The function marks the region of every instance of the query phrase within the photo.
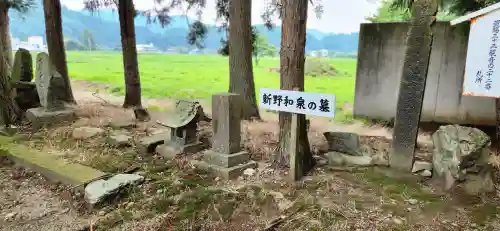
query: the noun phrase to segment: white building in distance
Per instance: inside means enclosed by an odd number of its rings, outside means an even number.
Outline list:
[[[147,44],[138,44],[136,45],[137,51],[138,52],[159,52],[159,49],[158,49],[151,43]]]
[[[28,37],[27,41],[23,41],[17,38],[11,36],[12,49],[13,51],[17,51],[18,49],[22,48],[26,49],[30,51],[47,51],[47,47],[44,43],[43,41],[43,37],[39,36],[32,36]]]

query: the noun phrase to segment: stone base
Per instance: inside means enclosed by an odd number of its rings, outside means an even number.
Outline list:
[[[249,168],[256,168],[258,163],[254,161],[250,161],[244,164],[243,164],[228,168],[210,164],[207,163],[202,161],[192,161],[192,164],[199,168],[212,172],[221,177],[227,180],[233,179],[237,178],[242,175],[245,170]]]
[[[37,108],[32,108],[27,110],[26,114],[26,118],[31,122],[34,129],[39,129],[46,126],[56,123],[61,122],[73,122],[76,118],[76,114],[74,109],[70,108],[65,108],[60,110],[54,111],[48,111],[42,107]]]
[[[242,164],[246,163],[250,160],[250,156],[248,152],[244,151],[232,154],[228,154],[216,152],[212,150],[208,150],[204,152],[203,160],[208,164],[222,167],[229,168]]]
[[[172,144],[167,143],[165,144],[160,145],[155,148],[156,152],[168,159],[173,159],[177,157],[179,155],[183,153],[195,153],[201,151],[203,148],[203,143],[199,142],[196,142],[196,143],[179,146]]]

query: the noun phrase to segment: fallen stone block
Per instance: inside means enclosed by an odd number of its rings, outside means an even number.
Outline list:
[[[64,108],[60,110],[49,111],[42,107],[37,108],[31,108],[26,111],[26,117],[29,122],[31,122],[33,129],[39,129],[51,125],[55,123],[64,122],[72,122],[76,120],[76,114],[74,108]]]
[[[39,173],[51,181],[70,185],[74,187],[87,183],[95,179],[105,176],[105,173],[87,166],[76,163],[72,163],[59,158],[55,155],[36,151],[26,146],[14,143],[12,139],[13,138],[0,136],[0,156],[4,155],[18,165],[36,172]]]
[[[356,156],[361,156],[363,155],[360,150],[360,142],[358,134],[354,133],[340,132],[325,132],[324,135],[328,143],[329,151],[334,151]]]
[[[140,184],[144,181],[144,177],[136,174],[118,174],[106,180],[99,180],[89,183],[85,188],[85,201],[91,205],[97,205],[103,202],[110,197],[114,196],[118,193],[124,188],[131,185],[136,185]]]

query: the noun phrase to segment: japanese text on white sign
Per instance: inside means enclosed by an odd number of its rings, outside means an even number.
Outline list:
[[[500,97],[500,79],[496,78],[499,72],[496,62],[497,51],[500,38],[500,19],[499,21],[500,12],[493,12],[477,20],[471,24],[471,29],[470,33],[464,82],[463,85],[463,95],[475,96]]]
[[[335,96],[328,94],[314,93],[295,91],[268,89],[262,88],[260,91],[260,107],[263,108],[278,111],[289,112],[293,113],[310,115],[328,117],[334,117],[335,109]]]

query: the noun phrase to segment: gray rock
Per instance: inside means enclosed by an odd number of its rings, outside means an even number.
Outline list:
[[[50,126],[62,122],[72,122],[77,118],[76,113],[74,109],[68,107],[60,110],[52,111],[45,109],[47,108],[40,107],[38,108],[31,108],[26,111],[26,118],[31,124],[34,129],[38,129],[44,127]]]
[[[117,119],[110,121],[109,126],[116,129],[129,129],[137,127],[137,126],[136,122],[132,120],[120,119]]]
[[[491,153],[489,149],[491,144],[490,137],[479,129],[454,125],[442,126],[431,136],[434,143],[433,164],[433,178],[438,182],[442,184],[444,190],[448,190],[459,183],[463,183],[466,192],[474,195],[482,193],[494,192],[494,188],[492,179],[493,167],[489,162]]]
[[[341,153],[337,152],[327,152],[326,155],[329,161],[330,166],[331,165],[338,166],[371,166],[373,165],[371,156],[354,156]]]
[[[418,202],[418,200],[414,199],[408,199],[407,202],[411,205],[416,205]]]
[[[430,177],[432,176],[432,172],[429,170],[425,170],[421,171],[420,173],[417,173],[421,176],[426,177]]]
[[[328,160],[321,156],[316,156],[317,155],[313,156],[314,160],[315,158],[316,166],[323,166],[328,165]]]
[[[170,133],[165,133],[161,133],[149,136],[147,136],[143,137],[138,140],[137,145],[139,152],[144,154],[148,153],[152,153],[155,151],[156,147],[164,143]]]
[[[4,218],[5,221],[10,221],[15,219],[15,217],[19,214],[16,212],[12,212],[7,214],[6,214]]]
[[[393,220],[392,220],[394,224],[398,225],[402,225],[403,223],[403,221],[401,219],[397,218],[393,218]]]
[[[85,187],[85,201],[91,205],[96,205],[101,203],[108,198],[112,196],[117,194],[120,190],[130,185],[138,185],[144,181],[144,177],[139,175],[133,174],[118,174],[114,176],[107,180],[99,180],[92,182]]]
[[[380,153],[376,154],[371,157],[372,159],[372,164],[376,166],[385,166],[385,167],[389,166],[389,161],[384,154],[385,153]]]
[[[72,133],[72,137],[75,139],[87,139],[98,135],[103,133],[104,131],[103,129],[94,127],[78,127],[80,128],[75,128]]]
[[[128,135],[124,134],[113,134],[109,136],[107,140],[108,144],[115,146],[125,146],[130,145],[130,141],[132,140],[132,137]]]
[[[328,141],[329,151],[333,151],[345,153],[351,155],[358,156],[362,156],[362,154],[360,150],[360,144],[359,137],[358,135],[354,133],[338,132],[325,132],[324,135],[327,141]]]
[[[424,161],[415,161],[413,165],[412,172],[415,173],[417,173],[426,170],[432,171],[432,163],[431,163]]]
[[[243,175],[250,176],[251,176],[255,175],[256,171],[256,170],[252,168],[248,168],[243,171]]]

